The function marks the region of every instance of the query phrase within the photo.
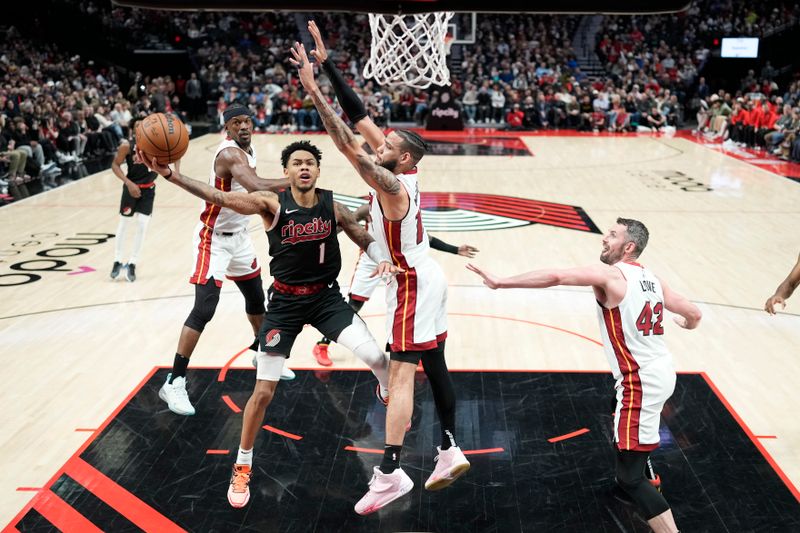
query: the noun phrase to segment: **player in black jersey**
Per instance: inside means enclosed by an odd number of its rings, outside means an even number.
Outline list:
[[[113,173],[124,183],[120,204],[120,219],[116,234],[115,257],[110,277],[116,279],[124,266],[126,279],[132,283],[136,278],[135,268],[142,246],[147,227],[152,213],[155,194],[155,181],[157,174],[140,162],[134,161],[135,150],[135,124],[143,118],[137,117],[131,120],[129,126],[130,138],[121,142],[111,166]],[[126,234],[132,218],[136,220],[136,230],[133,248],[126,265],[123,261]],[[121,166],[125,162],[127,166],[127,173],[123,172]]]
[[[334,201],[332,191],[315,188],[320,169],[321,152],[306,140],[290,144],[282,151],[282,165],[291,186],[279,194],[265,191],[248,193],[220,191],[205,183],[185,177],[152,159],[148,165],[165,178],[204,200],[240,213],[261,215],[269,239],[270,271],[274,281],[268,292],[267,311],[259,333],[260,345],[255,389],[244,410],[240,445],[228,493],[229,504],[241,508],[249,502],[253,447],[267,408],[271,401],[285,360],[289,356],[296,337],[306,324],[314,326],[323,334],[349,349],[369,366],[379,381],[379,396],[382,401],[388,402],[388,357],[378,345],[363,321],[345,301],[336,280],[341,268],[341,259],[337,233],[338,226],[378,265],[373,275],[390,276],[402,271],[386,257],[347,207]]]

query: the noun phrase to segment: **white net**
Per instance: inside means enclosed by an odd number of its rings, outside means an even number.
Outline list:
[[[453,17],[454,12],[436,12],[410,15],[391,15],[369,14],[372,42],[369,59],[363,70],[364,78],[374,78],[379,84],[393,86],[401,85],[423,89],[432,85],[450,85],[450,75],[447,67],[446,56],[449,51],[446,41],[449,20]]]

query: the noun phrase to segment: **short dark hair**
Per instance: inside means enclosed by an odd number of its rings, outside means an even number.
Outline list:
[[[143,120],[146,117],[138,116],[134,116],[129,122],[128,124],[129,132],[130,137],[134,137],[137,123]]]
[[[649,231],[643,223],[634,219],[628,219],[619,217],[616,221],[619,224],[625,226],[628,236],[628,242],[633,242],[636,246],[634,258],[638,258],[643,251],[647,244],[649,239]]]
[[[306,151],[312,154],[316,160],[318,167],[321,163],[322,153],[317,147],[306,140],[301,141],[297,141],[290,144],[284,148],[281,154],[281,160],[283,168],[287,168],[290,156],[296,151]]]
[[[394,131],[404,140],[400,147],[401,151],[408,151],[412,157],[413,164],[416,165],[429,150],[429,146],[423,138],[418,134],[409,130],[400,129]]]

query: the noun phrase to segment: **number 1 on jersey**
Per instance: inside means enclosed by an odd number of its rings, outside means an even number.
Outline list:
[[[321,242],[320,247],[319,264],[324,264],[325,252],[325,242]]]
[[[661,324],[663,317],[663,306],[662,302],[657,302],[651,310],[651,302],[647,301],[636,321],[636,327],[643,335],[648,336],[651,334],[651,329],[653,335],[663,335],[664,331]],[[653,315],[656,314],[656,319],[653,323]]]

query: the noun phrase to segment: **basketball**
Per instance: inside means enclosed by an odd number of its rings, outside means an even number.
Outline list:
[[[169,164],[178,160],[187,152],[189,141],[189,134],[184,124],[175,116],[162,113],[154,113],[137,123],[135,133],[136,145],[146,156],[155,157],[160,164]]]

